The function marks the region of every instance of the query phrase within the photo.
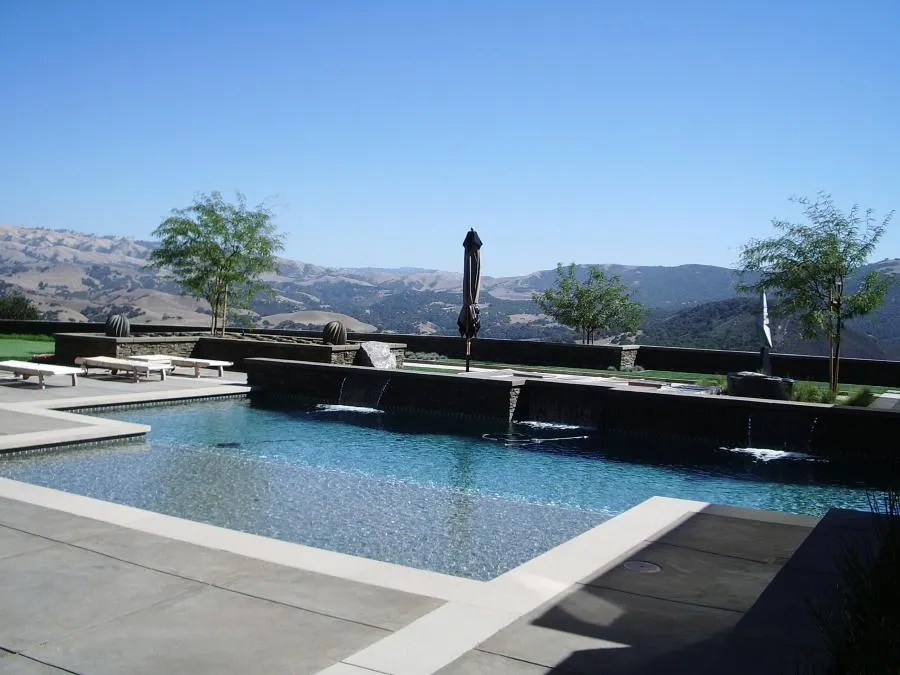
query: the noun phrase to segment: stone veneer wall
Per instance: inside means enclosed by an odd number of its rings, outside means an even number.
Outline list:
[[[138,355],[161,354],[225,360],[233,362],[238,369],[242,368],[244,359],[254,357],[283,358],[349,365],[357,363],[359,344],[335,345],[269,342],[254,340],[240,340],[225,338],[215,338],[204,334],[169,336],[137,336],[122,338],[93,334],[61,333],[56,335],[55,361],[71,365],[78,356],[107,356],[121,358]],[[389,343],[399,368],[403,364],[405,349],[403,344]]]
[[[118,358],[127,358],[131,356],[163,353],[175,356],[193,356],[201,335],[155,337],[151,338],[139,337],[120,338],[94,334],[60,333],[56,335],[55,360],[60,363],[72,364],[78,356],[108,356]]]
[[[339,345],[270,342],[254,340],[220,338],[205,336],[200,339],[194,356],[201,358],[219,359],[232,361],[237,369],[243,369],[247,358],[272,358],[344,365],[351,365],[357,362],[359,343]],[[404,363],[405,345],[395,343],[389,343],[399,368]]]

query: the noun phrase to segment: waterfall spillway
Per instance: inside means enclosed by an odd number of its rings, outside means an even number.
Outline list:
[[[812,448],[812,442],[818,418],[814,416],[809,430],[806,446],[807,452],[811,452]]]
[[[372,377],[368,374],[351,374],[342,378],[338,395],[337,406],[365,409],[369,411],[378,410],[385,392],[390,382],[390,378],[383,380],[378,377]]]
[[[381,401],[385,391],[390,383],[390,378],[387,378],[384,383],[380,391],[377,399],[375,405],[376,409],[380,409]]]

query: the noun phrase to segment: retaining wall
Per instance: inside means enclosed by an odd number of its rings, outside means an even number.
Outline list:
[[[541,366],[548,365],[599,370],[637,365],[646,369],[715,374],[759,369],[760,354],[752,352],[635,345],[621,346],[567,344],[482,338],[472,340],[472,358],[481,361]],[[841,358],[840,380],[844,383],[900,387],[900,361]],[[464,358],[464,341],[459,337],[398,334],[352,333],[347,336],[353,340],[379,340],[405,343],[408,351],[436,353],[449,358]],[[800,379],[828,381],[828,361],[827,357],[771,353],[773,374]],[[90,323],[0,320],[0,332],[15,333],[55,334],[60,332],[103,333],[104,323]],[[208,326],[193,327],[166,325],[132,324],[132,332],[136,335],[147,332],[208,332]],[[321,331],[298,331],[267,329],[266,334],[321,337]]]
[[[170,336],[149,338],[135,337],[122,338],[90,333],[57,333],[55,345],[55,362],[71,365],[78,356],[106,356],[118,358],[126,358],[137,355],[166,354],[185,357],[196,356],[196,346],[200,336],[195,335],[181,336]]]
[[[646,369],[718,374],[723,374],[745,370],[756,371],[761,365],[760,353],[754,352],[698,349],[641,345],[637,354],[636,364]],[[852,358],[840,358],[840,382],[851,384],[865,384],[891,387],[900,385],[900,361],[894,361]],[[772,352],[771,359],[773,375],[801,380],[828,381],[828,357],[777,353]]]
[[[218,338],[203,336],[198,342],[195,356],[202,358],[232,360],[236,369],[243,369],[248,358],[271,358],[346,365],[359,364],[360,343],[337,345],[270,342],[249,339],[240,339]],[[388,344],[400,368],[404,362],[405,344],[392,342]]]
[[[253,357],[281,358],[325,363],[346,364],[358,363],[360,348],[359,343],[343,345],[310,344],[243,339],[215,338],[205,334],[190,334],[166,336],[144,336],[140,334],[130,337],[114,337],[91,333],[56,333],[55,362],[71,365],[78,356],[107,356],[122,358],[138,355],[163,354],[232,361],[237,369],[243,368],[244,360]],[[403,365],[405,348],[404,344],[390,343],[390,347],[399,367]]]
[[[670,435],[711,442],[728,447],[756,447],[811,452],[825,456],[842,455],[895,458],[899,453],[897,435],[900,419],[895,412],[875,409],[709,395],[700,395],[635,387],[602,387],[594,385],[543,380],[527,380],[517,413],[520,418],[554,422],[593,425],[599,428],[666,436]]]

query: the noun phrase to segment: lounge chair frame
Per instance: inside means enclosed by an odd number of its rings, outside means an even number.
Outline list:
[[[135,382],[140,381],[140,375],[144,375],[148,380],[152,373],[158,372],[162,381],[166,380],[167,371],[172,370],[172,364],[161,362],[150,362],[102,356],[100,357],[79,357],[75,359],[75,363],[81,365],[86,374],[89,368],[96,368],[109,370],[113,375],[117,375],[119,371],[131,373]]]
[[[53,364],[45,364],[12,360],[0,361],[0,370],[11,372],[18,376],[22,377],[23,381],[31,377],[37,377],[41,389],[45,389],[45,378],[54,375],[70,375],[72,386],[77,386],[77,375],[84,372],[82,368],[76,368],[68,366],[61,366]]]
[[[194,368],[194,378],[199,378],[201,369],[205,368],[218,370],[218,377],[223,377],[225,367],[230,367],[234,363],[229,361],[188,357],[171,356],[163,354],[153,354],[149,355],[134,355],[131,359],[152,363],[170,363],[173,368],[177,367]]]

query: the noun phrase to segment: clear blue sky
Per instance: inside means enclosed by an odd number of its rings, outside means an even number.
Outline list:
[[[770,218],[797,214],[787,196],[829,190],[844,208],[856,201],[884,213],[900,205],[900,3],[895,0],[690,1],[462,0],[203,1],[3,0],[0,4],[0,222],[147,237],[173,207],[187,206],[196,192],[242,190],[253,203],[268,199],[287,238],[286,256],[329,266],[413,266],[455,270],[461,266],[463,235],[474,225],[484,242],[484,273],[495,277],[550,268],[557,262],[647,264],[732,264],[746,239],[771,233]],[[900,257],[899,217],[875,257]]]

